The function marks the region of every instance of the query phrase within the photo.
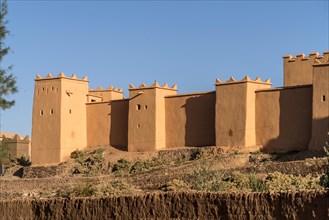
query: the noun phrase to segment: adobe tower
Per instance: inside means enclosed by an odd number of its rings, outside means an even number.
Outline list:
[[[31,158],[34,164],[57,163],[67,158],[71,152],[79,148],[87,146],[86,130],[86,96],[88,92],[88,81],[87,77],[80,79],[74,74],[69,78],[64,75],[64,73],[60,73],[57,77],[53,77],[49,73],[44,79],[37,75],[35,81],[34,99],[32,117],[32,145]]]

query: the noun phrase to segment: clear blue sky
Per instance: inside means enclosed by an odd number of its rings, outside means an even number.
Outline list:
[[[328,1],[159,1],[26,1],[9,0],[8,27],[12,34],[5,42],[14,51],[7,56],[1,66],[14,65],[13,73],[17,76],[19,94],[10,97],[16,99],[16,104],[13,108],[1,112],[1,130],[26,135],[31,134],[31,119],[35,73],[44,77],[48,73],[55,75],[63,71],[67,76],[75,73],[80,77],[87,75],[90,81],[90,87],[95,88],[99,86],[106,87],[110,85],[122,88],[127,96],[129,82],[137,86],[142,83],[151,84],[156,80],[160,83],[178,84],[179,93],[214,90],[215,79],[228,80],[232,74],[237,80],[248,74],[253,78],[259,76],[264,80],[270,76],[274,87],[281,86],[283,82],[282,56],[288,54],[308,53],[315,51],[323,52],[328,50]]]

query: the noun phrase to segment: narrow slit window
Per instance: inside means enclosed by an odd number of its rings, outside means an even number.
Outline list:
[[[73,113],[72,112],[71,108],[70,110],[69,108],[69,114]]]
[[[137,128],[140,128],[142,126],[139,124],[138,123]]]
[[[54,114],[54,110],[52,109],[50,109],[50,115],[53,115]]]
[[[40,110],[40,116],[43,116],[43,110]]]
[[[144,109],[147,110],[148,108],[147,104],[146,106],[145,104]]]
[[[324,95],[322,95],[322,102],[325,102],[326,100],[326,96]]]
[[[140,111],[139,110],[141,109],[141,105],[139,104],[136,105],[136,110]]]

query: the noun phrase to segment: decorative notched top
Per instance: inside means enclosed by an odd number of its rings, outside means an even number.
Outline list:
[[[271,82],[269,78],[265,81],[262,81],[259,76],[254,80],[252,80],[249,76],[245,76],[242,80],[235,80],[233,76],[232,76],[225,82],[221,81],[220,79],[216,79],[215,85],[217,86],[218,85],[232,84],[248,82],[255,83],[271,85]]]
[[[129,90],[135,90],[148,89],[152,89],[157,88],[171,90],[177,91],[178,90],[177,85],[178,84],[175,84],[171,87],[166,83],[161,86],[156,80],[151,86],[147,86],[147,85],[143,83],[138,87],[133,86],[135,85],[129,84]]]
[[[6,137],[4,134],[2,137],[2,141],[5,143],[27,143],[27,145],[30,141],[30,140],[29,136],[21,137],[17,134],[14,135],[16,136],[9,138],[11,137]]]
[[[310,60],[310,61],[315,63],[315,64],[319,63],[317,64],[329,63],[329,51],[325,51],[327,52],[323,52],[322,56],[321,54],[320,56],[318,52],[314,52],[310,53],[308,57],[303,54],[297,54],[295,57],[291,55],[287,55],[283,57],[284,61],[287,62],[306,61]]]
[[[112,91],[116,92],[123,93],[123,92],[122,88],[118,88],[114,87],[111,85],[106,89],[102,89],[104,88],[101,86],[100,86],[95,90],[94,90],[91,88],[89,88],[89,91],[92,92],[103,92]]]
[[[75,80],[84,81],[88,82],[88,77],[86,76],[82,77],[82,79],[79,79],[76,74],[72,74],[72,76],[71,77],[67,77],[63,72],[61,72],[55,77],[53,77],[51,73],[48,73],[46,77],[44,78],[42,78],[38,73],[35,78],[36,81],[40,80],[44,80],[57,79],[63,78]]]

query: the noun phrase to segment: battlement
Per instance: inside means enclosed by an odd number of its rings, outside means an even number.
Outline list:
[[[222,82],[220,79],[216,79],[215,85],[218,86],[231,84],[246,83],[253,83],[262,84],[271,85],[271,82],[269,78],[265,81],[262,81],[259,76],[254,80],[252,80],[249,76],[245,76],[242,80],[235,80],[233,76],[231,76],[230,79],[225,82]]]
[[[91,88],[89,88],[89,92],[93,93],[94,92],[109,92],[113,91],[114,92],[123,93],[123,92],[122,88],[118,88],[114,87],[112,85],[110,86],[106,89],[103,89],[102,86],[100,86],[96,89],[95,90]]]
[[[288,86],[303,85],[312,84],[313,82],[313,65],[329,63],[329,51],[326,52],[324,52],[321,56],[318,52],[314,52],[310,53],[308,57],[303,54],[298,54],[294,57],[290,55],[285,56],[283,57],[284,65],[284,86]]]
[[[3,135],[1,139],[2,139],[2,142],[7,143],[24,143],[28,144],[30,143],[30,139],[29,136],[25,136],[24,138],[19,136],[18,134],[15,134],[14,137],[8,137],[4,135]]]
[[[51,73],[48,73],[46,77],[42,78],[39,74],[36,75],[35,80],[35,81],[48,80],[59,79],[63,78],[73,80],[83,81],[88,82],[88,78],[89,77],[85,76],[80,79],[78,78],[76,74],[72,74],[72,76],[70,77],[68,77],[62,72],[60,73],[55,77],[53,77]]]
[[[291,55],[287,55],[283,57],[285,63],[288,62],[288,63],[291,62],[309,61],[310,61],[314,63],[328,63],[329,61],[329,51],[325,51],[327,52],[323,52],[322,56],[321,54],[320,56],[318,52],[314,52],[310,53],[308,57],[303,54],[297,54],[295,57]]]
[[[134,85],[130,84],[129,85],[129,91],[137,90],[154,89],[156,88],[163,89],[176,91],[178,90],[177,88],[177,84],[175,84],[171,87],[170,88],[166,82],[163,86],[160,86],[158,82],[156,81],[150,86],[145,85],[147,84],[142,83],[140,86],[136,88]]]

